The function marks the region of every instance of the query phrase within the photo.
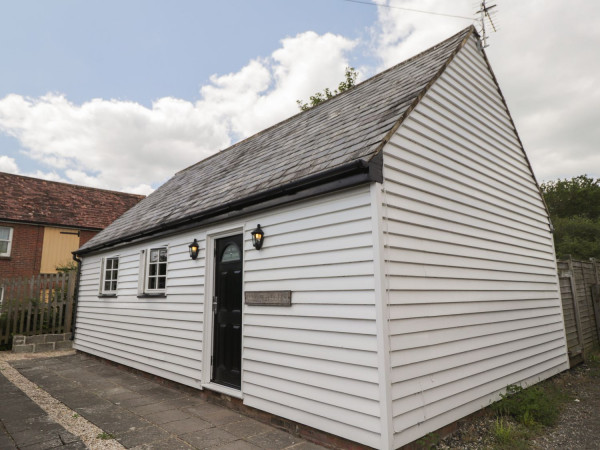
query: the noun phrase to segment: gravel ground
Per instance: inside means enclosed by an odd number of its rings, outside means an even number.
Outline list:
[[[600,363],[597,359],[576,367],[554,377],[546,382],[555,384],[569,396],[569,401],[564,404],[558,423],[554,427],[542,429],[531,438],[524,448],[539,450],[556,450],[560,449],[577,450],[600,449]],[[498,446],[495,440],[494,431],[497,421],[492,411],[486,410],[479,416],[461,422],[457,431],[430,447],[437,449],[483,449],[506,448]],[[517,428],[517,424],[513,421],[511,425]]]
[[[124,448],[121,444],[114,440],[102,440],[96,437],[104,431],[92,424],[41,389],[35,384],[31,382],[24,377],[16,370],[11,367],[7,362],[16,360],[55,357],[74,354],[75,352],[71,350],[66,351],[31,354],[15,354],[5,351],[0,353],[0,370],[5,377],[21,390],[44,410],[50,417],[54,421],[62,426],[71,433],[79,437],[89,449],[110,450],[115,450]]]
[[[532,443],[532,449],[600,449],[600,362],[593,362],[580,366],[563,375],[559,375],[556,382],[562,383],[565,389],[570,395],[572,400],[566,404],[557,425],[536,438]]]

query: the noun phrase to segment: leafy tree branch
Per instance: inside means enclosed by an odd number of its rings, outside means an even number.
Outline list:
[[[305,111],[337,95],[350,89],[355,86],[358,73],[356,71],[353,67],[346,67],[345,72],[345,80],[339,83],[338,88],[332,92],[329,88],[325,88],[323,92],[318,92],[314,95],[310,96],[308,104],[298,99],[296,102],[301,110]]]

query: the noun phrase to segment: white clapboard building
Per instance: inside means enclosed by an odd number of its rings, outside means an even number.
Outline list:
[[[520,139],[475,30],[471,27],[426,51],[305,112],[292,117],[180,172],[78,250],[82,262],[74,348],[185,385],[237,397],[246,406],[365,445],[382,449],[397,448],[488,405],[510,384],[536,382],[569,368],[552,237],[547,212]],[[258,227],[265,233],[262,248],[256,250],[250,233]],[[198,257],[192,260],[189,246],[197,240]]]

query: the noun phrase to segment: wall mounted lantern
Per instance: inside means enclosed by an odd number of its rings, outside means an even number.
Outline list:
[[[259,224],[258,223],[257,228],[256,228],[252,231],[251,232],[252,239],[252,243],[255,248],[255,249],[259,250],[262,248],[264,237],[264,233]]]
[[[189,253],[192,260],[196,260],[198,256],[200,248],[199,249],[199,244],[195,238],[192,243],[189,246]]]

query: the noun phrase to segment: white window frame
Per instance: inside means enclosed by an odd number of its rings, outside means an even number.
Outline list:
[[[0,226],[0,228],[5,228],[9,230],[9,234],[8,239],[9,240],[3,239],[0,240],[2,242],[8,242],[7,251],[5,252],[0,252],[0,257],[10,257],[11,253],[13,236],[13,229],[12,227]]]
[[[144,288],[143,289],[144,293],[152,294],[155,293],[164,293],[166,290],[167,277],[169,253],[168,250],[168,246],[163,246],[159,247],[153,247],[146,250],[145,267],[143,284]],[[160,258],[160,252],[164,250],[166,254],[166,261],[164,261],[165,269],[164,275],[159,275],[159,268],[161,263]],[[149,287],[151,277],[156,279],[156,286],[158,286],[158,279],[164,276],[164,287],[160,288],[156,287],[152,288]],[[155,263],[151,262],[151,255],[153,251],[159,251],[159,260]],[[152,264],[157,264],[157,273],[154,275],[150,275],[151,267]]]
[[[0,285],[0,307],[1,307],[3,303],[4,291],[4,286]]]
[[[120,264],[119,256],[111,256],[102,258],[101,270],[100,283],[100,294],[105,295],[116,295],[118,288],[119,262]],[[105,284],[107,281],[115,284],[115,289],[106,289]],[[106,267],[109,265],[109,261],[115,261],[116,260],[118,266],[114,269],[114,263],[112,263],[110,268]],[[112,271],[110,272],[116,275],[114,279],[111,275],[110,279],[107,279],[107,271]]]

